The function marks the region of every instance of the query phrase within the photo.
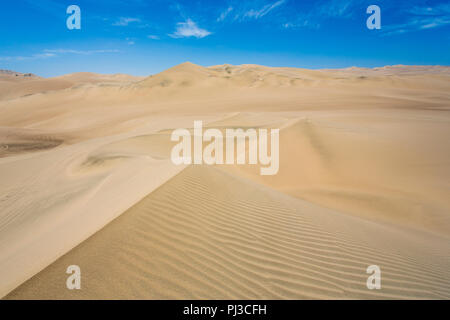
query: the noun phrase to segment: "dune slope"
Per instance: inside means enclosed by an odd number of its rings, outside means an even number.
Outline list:
[[[422,235],[408,229],[390,227],[343,215],[285,195],[213,167],[192,166],[173,178],[93,236],[6,297],[11,299],[40,297],[46,299],[144,298],[159,299],[220,299],[387,298],[450,298],[449,270],[450,262],[444,238]],[[65,286],[65,268],[72,264],[78,264],[83,272],[83,289],[78,291],[67,290]],[[383,270],[383,291],[370,291],[366,289],[366,267],[375,263]]]

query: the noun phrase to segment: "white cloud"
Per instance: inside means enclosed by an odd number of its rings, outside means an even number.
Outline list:
[[[384,31],[382,35],[387,36],[401,34],[420,30],[431,29],[441,27],[450,24],[450,5],[443,4],[433,7],[428,6],[426,7],[414,7],[407,12],[412,16],[406,22],[399,24],[389,25],[383,26],[382,30]]]
[[[154,40],[158,40],[161,38],[159,36],[155,35],[148,35],[147,38]]]
[[[87,55],[103,53],[115,53],[120,51],[118,50],[87,50],[87,51],[68,49],[45,49],[40,53],[34,54],[27,56],[6,56],[0,57],[0,61],[16,61],[33,60],[51,58],[56,57],[60,54],[68,54]]]
[[[293,29],[304,28],[306,27],[316,29],[320,27],[320,24],[313,22],[309,20],[305,19],[298,22],[292,23],[294,22],[289,22],[282,24],[282,27],[286,29]]]
[[[330,0],[332,1],[325,2],[318,6],[312,14],[319,17],[340,18],[347,18],[351,16],[356,12],[354,11],[360,8],[361,4],[360,0],[356,1],[352,0],[344,0],[336,1]]]
[[[56,54],[70,54],[87,55],[99,53],[115,53],[120,51],[115,49],[111,50],[107,49],[108,50],[84,50],[64,49],[45,49],[44,51],[45,53]]]
[[[127,38],[124,40],[126,40],[128,45],[134,45],[135,43],[135,39],[131,38]]]
[[[29,60],[42,59],[54,57],[57,55],[53,53],[37,53],[39,54],[34,54],[30,56],[6,56],[0,57],[0,61],[20,61]]]
[[[203,38],[211,34],[212,33],[204,29],[199,28],[196,24],[195,22],[190,19],[186,19],[188,21],[184,22],[177,23],[177,27],[175,33],[168,35],[174,38],[190,37]]]
[[[229,7],[224,11],[223,11],[217,19],[217,22],[221,22],[221,21],[225,20],[225,19],[233,9],[233,7],[229,6],[231,7]]]
[[[251,9],[244,14],[244,17],[258,19],[265,16],[266,15],[274,9],[285,3],[285,0],[280,0],[272,4],[268,4],[266,5],[262,8],[258,10]]]
[[[416,6],[409,10],[409,14],[410,13],[415,15],[428,16],[447,15],[450,14],[450,4],[440,4],[433,7],[428,7],[430,6],[424,7],[418,7]]]
[[[363,4],[364,0],[325,0],[316,2],[319,2],[309,10],[296,14],[296,18],[293,18],[292,21],[282,24],[285,29],[296,28],[303,28],[318,29],[329,19],[347,19],[358,13],[365,12],[365,10],[361,11],[364,6]]]
[[[127,26],[131,23],[135,23],[140,22],[142,21],[138,18],[124,17],[120,17],[117,21],[112,24],[114,26]]]

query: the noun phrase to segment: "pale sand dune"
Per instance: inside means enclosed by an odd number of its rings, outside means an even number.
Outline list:
[[[405,228],[396,228],[373,223],[319,207],[283,194],[212,167],[189,167],[155,191],[99,232],[7,296],[12,299],[37,297],[45,299],[141,298],[229,299],[308,298],[450,298],[448,239],[419,233]],[[376,262],[383,270],[383,291],[373,292],[365,289],[366,267]],[[65,286],[65,268],[72,264],[80,265],[83,273],[83,288],[79,291],[68,291]]]
[[[84,72],[70,74],[52,78],[43,78],[30,74],[23,74],[12,72],[8,72],[0,70],[0,100],[9,100],[36,94],[62,90],[74,87],[92,84],[110,85],[125,84],[128,82],[134,82],[142,79],[142,77],[136,77],[122,74],[106,75]]]
[[[435,114],[409,111],[406,118],[406,111],[376,112],[365,112],[343,111],[338,113],[333,112],[305,113],[296,118],[281,131],[280,142],[280,170],[276,176],[261,176],[257,167],[248,165],[236,167],[239,172],[254,180],[293,196],[341,211],[374,220],[405,225],[450,236],[450,202],[448,186],[450,179],[449,161],[450,157],[450,150],[441,146],[447,145],[450,134],[450,114],[439,112]]]
[[[119,75],[108,76],[82,73],[49,79],[15,80],[14,92],[1,81],[0,90],[15,98],[0,98],[0,295],[9,298],[417,298],[450,298],[449,272],[450,268],[450,149],[447,144],[450,133],[450,76],[447,67],[418,67],[398,66],[374,69],[314,70],[263,67],[254,65],[202,67],[186,63],[145,79]],[[177,167],[170,162],[170,132],[177,128],[191,128],[194,120],[203,120],[205,127],[280,128],[280,172],[274,177],[260,177],[259,166]],[[82,291],[74,292],[65,288],[65,268],[71,264],[81,265],[83,277]],[[365,268],[372,264],[382,267],[382,291],[367,291]],[[38,81],[31,94],[21,98],[29,81]],[[68,84],[57,88],[51,81]]]

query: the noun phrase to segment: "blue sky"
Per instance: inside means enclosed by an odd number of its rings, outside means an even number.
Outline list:
[[[125,73],[137,75],[149,75],[186,61],[190,61],[204,66],[228,63],[233,64],[251,63],[272,66],[284,66],[310,68],[339,68],[353,66],[372,67],[396,64],[450,65],[450,2],[438,0],[369,0],[196,0],[180,1],[146,0],[16,0],[0,2],[0,69],[9,69],[21,72],[30,72],[43,76],[54,76],[72,72],[87,71],[103,73]],[[381,30],[369,30],[366,26],[367,15],[366,10],[369,5],[378,5],[381,9]],[[81,8],[81,30],[67,30],[67,7],[74,4]]]

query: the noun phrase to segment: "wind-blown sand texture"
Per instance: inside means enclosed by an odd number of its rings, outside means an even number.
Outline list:
[[[306,299],[450,298],[450,67],[393,66],[373,69],[314,70],[264,67],[255,65],[202,67],[186,63],[147,78],[81,73],[46,79],[31,75],[0,72],[0,295],[9,299]],[[280,128],[280,170],[276,176],[260,176],[259,165],[175,166],[170,159],[172,129],[192,128],[194,120],[203,120],[204,126],[214,128]],[[66,267],[79,264],[82,274],[82,290],[67,290]],[[382,273],[382,290],[368,290],[366,268],[370,265],[379,265]]]

